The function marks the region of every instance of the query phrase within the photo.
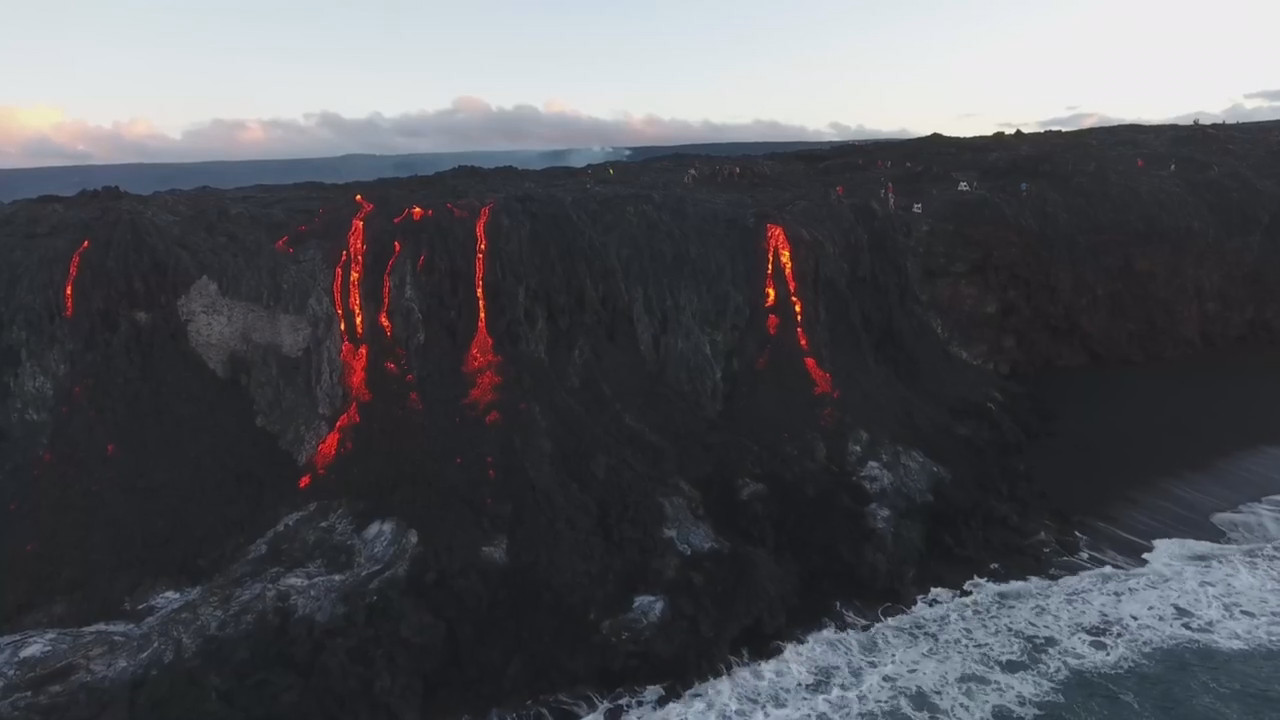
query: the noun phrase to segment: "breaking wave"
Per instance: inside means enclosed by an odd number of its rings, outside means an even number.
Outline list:
[[[597,709],[591,718],[606,718],[621,710],[633,718],[880,718],[898,720],[930,718],[1026,718],[1036,716],[1045,703],[1061,700],[1059,690],[1066,679],[1084,673],[1112,673],[1139,665],[1158,652],[1186,648],[1239,652],[1280,647],[1280,494],[1211,517],[1227,537],[1220,543],[1181,539],[1156,540],[1142,567],[1127,569],[1104,567],[1053,580],[1039,578],[1000,584],[974,579],[961,591],[935,590],[920,599],[912,611],[859,631],[824,630],[785,648],[777,658],[741,665],[664,705],[659,689]]]

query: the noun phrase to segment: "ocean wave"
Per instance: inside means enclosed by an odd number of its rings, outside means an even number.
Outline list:
[[[822,630],[784,649],[776,658],[735,667],[725,675],[696,686],[671,703],[661,704],[657,690],[599,708],[589,717],[602,719],[622,710],[630,717],[652,720],[686,718],[880,718],[898,720],[935,718],[1034,717],[1042,704],[1059,699],[1058,688],[1070,674],[1123,671],[1159,650],[1195,646],[1227,651],[1280,647],[1280,496],[1272,496],[1211,517],[1227,536],[1221,543],[1181,539],[1156,540],[1140,568],[1103,567],[1054,580],[1038,578],[1000,584],[974,579],[960,591],[936,590],[921,598],[912,611],[860,631]]]

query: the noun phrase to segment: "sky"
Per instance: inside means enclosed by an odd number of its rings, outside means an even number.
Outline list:
[[[1249,0],[1217,0],[1210,4],[1157,0],[915,0],[909,3],[854,0],[488,0],[484,2],[283,0],[16,0],[3,10],[0,44],[0,167],[85,163],[323,156],[354,152],[412,152],[612,146],[731,140],[848,139],[929,134],[971,135],[1011,129],[1071,128],[1131,121],[1280,119],[1280,71],[1273,34],[1280,18],[1280,4]]]

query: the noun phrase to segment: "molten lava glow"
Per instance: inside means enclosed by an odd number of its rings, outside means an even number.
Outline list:
[[[775,256],[782,267],[785,280],[789,290],[796,326],[796,335],[798,343],[805,357],[804,364],[815,386],[815,394],[835,395],[830,375],[813,358],[808,339],[803,327],[803,309],[794,278],[790,244],[784,229],[779,225],[769,223],[766,227],[768,246],[768,255],[765,285],[765,308],[769,313],[767,324],[769,335],[775,335],[779,324],[775,311],[777,295],[774,277]]]
[[[478,313],[477,328],[464,365],[464,371],[472,377],[472,388],[465,402],[478,411],[496,401],[502,380],[499,373],[500,357],[495,351],[487,327],[487,308],[484,291],[485,256],[487,249],[487,224],[492,207],[492,203],[481,209],[475,225],[476,238],[475,285]]]
[[[374,207],[357,194],[356,200],[361,206],[354,217],[348,236],[348,245],[335,269],[332,290],[335,311],[338,317],[342,341],[341,354],[343,384],[350,398],[350,403],[333,428],[319,444],[312,461],[316,475],[323,475],[332,464],[341,450],[347,448],[342,439],[347,430],[359,423],[358,404],[372,399],[367,385],[368,349],[365,345],[357,346],[348,334],[342,297],[343,283],[343,264],[350,263],[347,275],[350,305],[358,338],[362,332],[363,320],[360,298],[360,279],[363,269],[364,241],[364,219]],[[298,488],[306,488],[313,482],[313,473],[307,473],[298,482]]]
[[[78,249],[73,254],[70,262],[68,275],[65,283],[64,292],[64,315],[67,319],[72,317],[74,308],[73,288],[75,279],[78,273],[81,257],[83,253],[89,246],[90,242],[87,238]]]
[[[368,351],[367,346],[362,345],[358,347],[344,340],[341,351],[341,356],[343,367],[343,377],[344,385],[354,402],[365,402],[372,398],[367,386],[367,375]]]
[[[414,223],[422,219],[422,215],[430,215],[432,211],[422,209],[416,205],[412,205],[404,209],[400,216],[392,221],[398,223],[406,217],[412,217]]]
[[[364,218],[375,207],[357,194],[356,201],[361,204],[361,208],[353,219],[348,235],[348,259],[350,264],[348,276],[349,288],[349,300],[353,316],[355,333],[357,339],[363,335],[364,322],[362,301],[360,291],[363,274],[365,249],[364,230]]]
[[[345,340],[346,335],[345,316],[342,304],[342,267],[345,263],[347,259],[347,254],[344,250],[339,262],[335,267],[333,286],[333,294],[334,306],[340,325],[340,332]]]
[[[420,254],[420,258],[417,262],[416,268],[417,272],[421,272],[423,265],[425,261],[425,252]]]
[[[332,465],[340,451],[347,448],[350,444],[344,444],[342,438],[345,431],[359,422],[358,404],[353,401],[318,446],[313,459],[317,474],[322,474]],[[298,481],[298,487],[302,489],[308,487],[314,478],[309,472]]]
[[[401,246],[397,240],[394,244],[393,254],[384,272],[382,288],[382,306],[379,315],[379,321],[387,336],[391,338],[392,332],[392,325],[389,316],[389,306],[391,286],[391,273],[395,262],[400,252]]]
[[[401,215],[394,219],[394,222],[398,224],[407,216],[411,216],[414,221],[420,221],[424,215],[429,215],[430,211],[425,211],[417,205],[413,205],[402,212]]]
[[[815,394],[835,395],[834,390],[830,375],[818,365],[817,361],[811,356],[804,357],[804,363],[815,385]]]

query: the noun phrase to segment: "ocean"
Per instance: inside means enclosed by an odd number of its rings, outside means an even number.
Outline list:
[[[894,720],[1013,718],[1162,720],[1228,718],[1263,720],[1280,717],[1280,494],[1207,516],[1219,535],[1216,540],[1170,537],[1149,541],[1140,557],[1128,562],[1121,551],[1097,545],[1073,559],[1086,569],[1057,576],[994,584],[977,578],[959,590],[933,590],[908,612],[857,630],[820,630],[765,661],[743,664],[666,702],[658,689],[596,708],[591,718],[686,719],[858,718]],[[1271,447],[1242,460],[1257,468],[1260,456],[1272,470],[1278,452]],[[1209,497],[1182,484],[1184,497]],[[1185,514],[1185,508],[1168,507],[1168,514]]]

